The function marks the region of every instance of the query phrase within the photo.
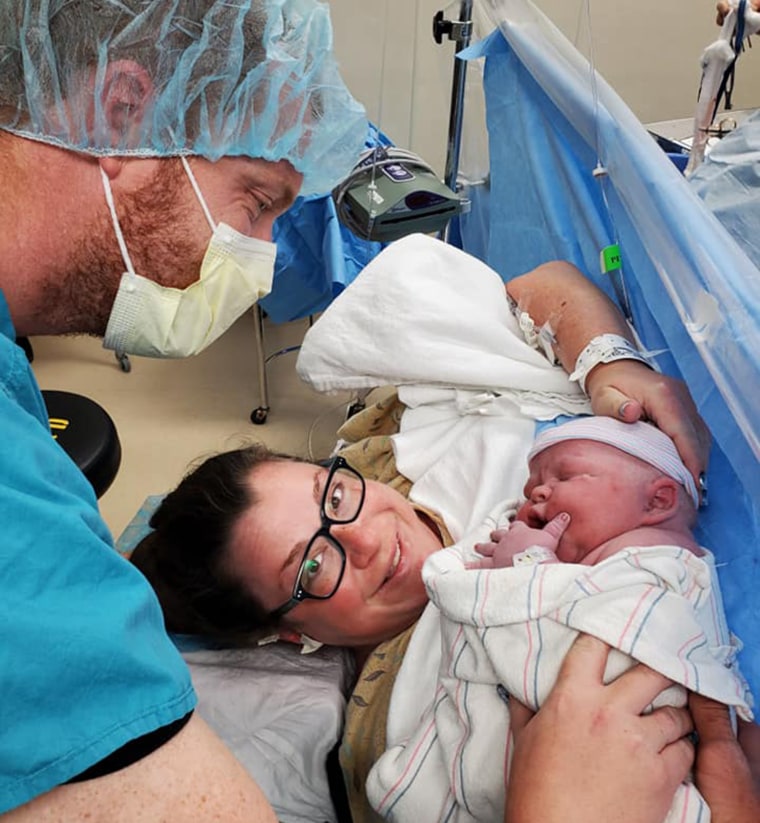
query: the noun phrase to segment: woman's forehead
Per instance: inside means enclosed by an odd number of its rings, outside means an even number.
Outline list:
[[[283,460],[264,463],[251,470],[248,480],[251,491],[251,504],[238,522],[234,539],[236,544],[256,545],[260,543],[267,544],[277,537],[297,531],[319,521],[318,508],[320,496],[320,482],[324,479],[326,470],[313,464]]]
[[[267,498],[277,495],[290,498],[312,493],[315,485],[320,479],[326,475],[326,469],[320,466],[305,462],[286,460],[277,460],[264,463],[254,468],[249,479],[256,497],[260,499]]]

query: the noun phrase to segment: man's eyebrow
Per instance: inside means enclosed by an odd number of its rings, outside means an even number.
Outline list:
[[[311,537],[307,540],[301,540],[296,542],[288,554],[281,568],[281,573],[283,573],[297,560],[301,558]],[[320,479],[324,471],[322,468],[318,468],[313,475],[312,492],[312,497],[318,507],[321,503],[321,496]]]

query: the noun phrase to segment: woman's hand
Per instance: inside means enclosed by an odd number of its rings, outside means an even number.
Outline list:
[[[672,438],[685,464],[699,485],[699,476],[707,466],[710,442],[709,433],[683,383],[654,371],[636,360],[620,360],[595,366],[587,375],[585,385],[595,413],[630,422],[642,419],[649,419]],[[507,291],[512,301],[523,311],[529,314],[538,328],[548,324],[554,335],[554,353],[569,374],[574,370],[578,356],[592,338],[605,334],[616,334],[630,340],[630,329],[614,303],[574,266],[564,261],[552,261],[509,281]]]
[[[550,696],[536,715],[513,699],[509,700],[514,746],[505,811],[505,823],[588,823],[592,821],[623,821],[627,823],[662,823],[678,786],[687,776],[694,754],[693,745],[684,737],[693,729],[689,711],[666,706],[646,715],[641,714],[658,693],[671,684],[667,678],[639,664],[606,686],[602,679],[610,647],[594,637],[581,634],[566,657]]]
[[[699,490],[699,477],[707,467],[711,438],[710,434],[683,382],[656,372],[639,362],[631,360],[621,360],[596,366],[588,375],[586,385],[594,413],[613,417],[628,422],[648,419],[672,438],[684,463],[693,476]]]
[[[710,806],[712,823],[757,823],[760,819],[760,791],[754,779],[749,762],[732,730],[728,708],[722,704],[700,695],[690,694],[689,705],[699,738],[697,747],[694,779],[696,785]],[[757,730],[757,726],[747,723],[748,729]],[[756,733],[752,744],[758,743]]]

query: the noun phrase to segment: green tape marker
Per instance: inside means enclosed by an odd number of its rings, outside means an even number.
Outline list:
[[[622,261],[619,244],[614,244],[604,248],[600,253],[600,264],[601,270],[604,274],[622,269]]]

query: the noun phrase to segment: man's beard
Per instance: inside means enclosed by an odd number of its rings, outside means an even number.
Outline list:
[[[122,194],[115,205],[128,252],[136,273],[164,285],[182,288],[197,280],[205,248],[199,254],[197,233],[199,206],[189,202],[183,186],[188,185],[179,160],[161,164],[153,178],[136,191]],[[40,326],[50,329],[50,333],[104,335],[122,275],[126,269],[116,242],[113,224],[104,201],[103,216],[92,224],[60,276],[49,277],[37,314]]]

